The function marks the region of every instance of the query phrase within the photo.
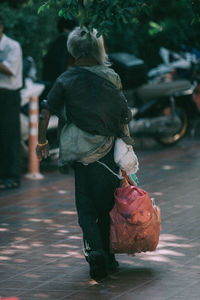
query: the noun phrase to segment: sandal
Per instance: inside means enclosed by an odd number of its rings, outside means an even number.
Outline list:
[[[10,179],[6,179],[1,182],[0,183],[0,190],[5,190],[19,188],[20,184],[20,181],[16,179],[8,178]]]

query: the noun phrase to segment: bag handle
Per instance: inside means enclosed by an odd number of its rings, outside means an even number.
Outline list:
[[[134,182],[129,178],[126,172],[127,171],[122,170],[121,171],[123,178],[125,181],[127,185],[131,185],[136,186]]]

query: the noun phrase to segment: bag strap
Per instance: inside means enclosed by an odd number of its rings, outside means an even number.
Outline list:
[[[131,185],[136,186],[134,182],[129,178],[126,172],[127,171],[121,170],[122,176],[124,180],[125,180],[128,185]]]
[[[121,170],[122,175],[120,175],[116,173],[112,170],[105,164],[99,161],[96,162],[102,165],[107,169],[115,176],[120,180],[124,179],[127,185],[129,185],[136,186],[136,185],[128,176],[126,172],[127,171]]]
[[[102,165],[107,169],[114,175],[117,177],[118,177],[119,180],[122,180],[123,178],[124,177],[116,173],[112,170],[105,164],[99,161],[95,161],[98,163]]]

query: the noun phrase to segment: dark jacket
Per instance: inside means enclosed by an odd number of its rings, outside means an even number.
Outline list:
[[[121,124],[127,124],[131,118],[131,114],[122,91],[118,89],[109,81],[89,71],[79,67],[74,67],[64,73],[59,77],[48,95],[46,107],[47,108],[54,113],[58,114],[63,110],[64,104],[66,107],[67,122],[73,123],[79,128],[92,134],[97,134],[105,136],[110,136],[121,137],[124,135]]]

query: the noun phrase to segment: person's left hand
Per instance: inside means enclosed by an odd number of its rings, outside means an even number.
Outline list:
[[[36,146],[36,152],[37,156],[40,161],[44,158],[46,159],[49,155],[49,145],[48,143],[44,145],[43,146],[39,145]]]

